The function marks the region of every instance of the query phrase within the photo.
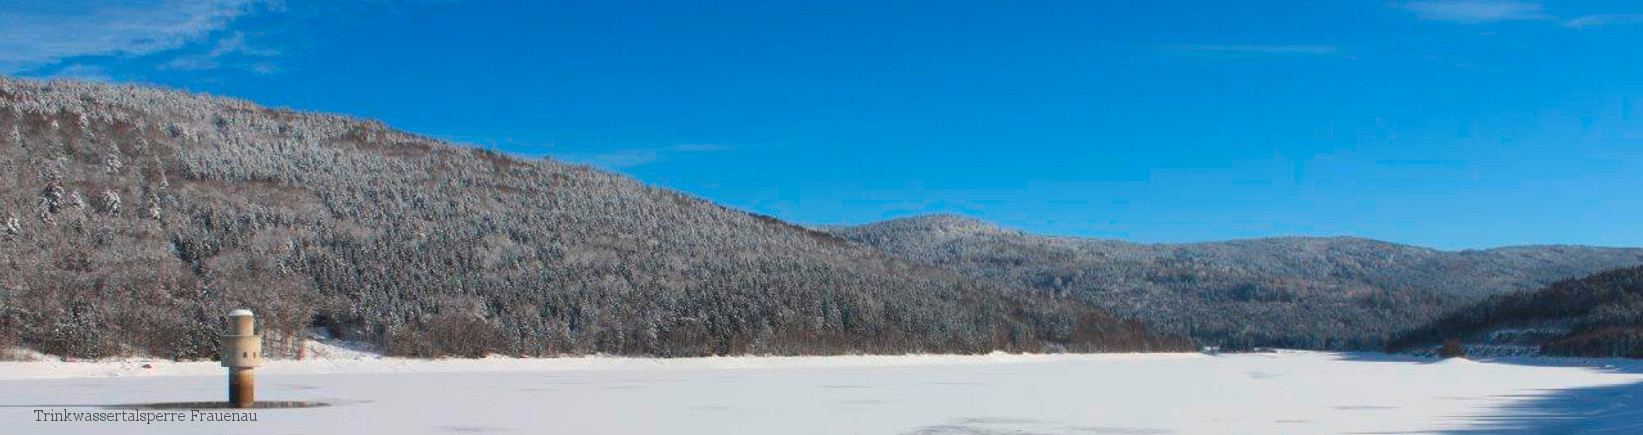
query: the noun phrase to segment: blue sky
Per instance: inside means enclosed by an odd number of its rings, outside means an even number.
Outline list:
[[[1632,1],[1350,1],[998,2],[994,1],[656,2],[266,2],[253,0],[108,2],[0,0],[0,74],[150,83],[249,99],[263,104],[376,118],[406,130],[529,156],[547,156],[600,166],[743,209],[808,224],[858,223],[935,212],[962,213],[1033,232],[1157,242],[1199,241],[1278,235],[1352,235],[1452,249],[1549,242],[1643,247],[1643,3]]]

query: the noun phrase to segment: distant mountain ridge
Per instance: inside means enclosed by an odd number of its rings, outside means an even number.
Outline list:
[[[1141,244],[1122,241],[1033,235],[962,216],[933,215],[854,226],[823,227],[824,231],[911,260],[939,266],[982,279],[1040,289],[1048,293],[1085,300],[1166,331],[1185,334],[1209,343],[1233,346],[1282,346],[1324,349],[1377,349],[1391,336],[1490,295],[1535,288],[1560,280],[1613,268],[1643,264],[1643,249],[1572,246],[1526,246],[1452,252],[1352,237],[1283,237],[1183,244]]]
[[[968,353],[995,351],[1149,351],[1190,349],[1189,341],[1149,333],[1139,323],[1122,321],[1097,308],[890,257],[878,251],[767,217],[753,215],[605,171],[543,159],[524,159],[393,130],[379,122],[257,106],[251,102],[142,87],[0,78],[0,349],[19,344],[59,356],[88,357],[139,354],[188,359],[215,356],[221,316],[233,307],[257,312],[272,355],[287,354],[310,326],[329,328],[340,337],[380,344],[389,354],[418,356],[551,355],[608,354],[674,356],[747,354]]]

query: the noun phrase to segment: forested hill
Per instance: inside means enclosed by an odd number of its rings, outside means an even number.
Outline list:
[[[136,354],[181,358],[213,358],[224,312],[243,306],[258,312],[275,354],[312,325],[376,344],[395,355],[546,355],[602,353],[631,355],[798,354],[1086,350],[1179,350],[1191,347],[1185,340],[1160,338],[1098,309],[893,258],[822,233],[734,210],[607,172],[545,159],[522,159],[396,131],[377,122],[263,107],[244,101],[130,86],[0,79],[0,348],[20,344],[54,354],[81,357]]]
[[[1587,277],[1559,282],[1537,291],[1497,295],[1475,305],[1445,316],[1418,330],[1405,334],[1390,344],[1391,350],[1421,350],[1449,338],[1461,340],[1472,354],[1538,354],[1568,356],[1643,358],[1643,266],[1597,273]]]
[[[1357,238],[1288,237],[1187,244],[1139,244],[1118,241],[1032,235],[964,217],[937,215],[849,227],[830,227],[823,230],[906,259],[944,267],[975,277],[1085,299],[1123,316],[1140,319],[1163,331],[1187,334],[1202,341],[1238,347],[1269,346],[1332,349],[1380,349],[1388,337],[1490,295],[1536,288],[1558,280],[1608,269],[1643,264],[1643,250],[1568,246],[1533,246],[1451,252]]]

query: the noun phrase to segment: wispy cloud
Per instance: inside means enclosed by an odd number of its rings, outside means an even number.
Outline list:
[[[1168,45],[1161,47],[1170,50],[1193,51],[1230,52],[1277,54],[1322,55],[1337,54],[1337,48],[1327,45]]]
[[[247,44],[244,32],[235,32],[221,39],[208,52],[180,56],[163,65],[162,68],[178,70],[206,70],[215,69],[225,66],[225,62],[234,61],[226,64],[262,73],[278,72],[277,67],[265,60],[255,60],[280,55],[279,50]]]
[[[1579,28],[1598,27],[1611,25],[1632,24],[1643,24],[1643,14],[1600,14],[1596,15],[1587,15],[1572,19],[1565,22],[1566,27]]]
[[[1416,59],[1444,64],[1459,68],[1488,73],[1499,73],[1503,71],[1499,68],[1482,65],[1476,63],[1464,61],[1455,57],[1445,57],[1426,55],[1415,56]]]
[[[552,156],[563,160],[610,169],[626,168],[663,161],[667,159],[672,155],[683,153],[698,153],[732,151],[735,147],[721,145],[701,144],[681,144],[668,147],[614,150],[591,153],[580,153],[552,154]]]
[[[106,82],[110,82],[114,80],[111,74],[103,68],[95,65],[75,64],[71,64],[55,70],[49,77],[54,78],[73,79],[80,80]]]
[[[1540,3],[1514,0],[1430,0],[1393,3],[1395,7],[1414,13],[1420,19],[1472,24],[1506,21],[1535,20],[1557,20],[1555,16],[1545,13]]]
[[[1428,0],[1391,3],[1392,6],[1412,12],[1419,19],[1472,24],[1528,20],[1561,22],[1564,26],[1577,29],[1626,24],[1643,24],[1643,14],[1591,14],[1567,19],[1545,12],[1541,4],[1536,2],[1516,0]]]
[[[138,56],[176,49],[224,28],[237,17],[255,11],[264,0],[150,0],[113,4],[97,1],[64,0],[38,3],[0,1],[0,74],[13,74],[55,64],[65,59],[86,56],[104,56],[111,55]]]

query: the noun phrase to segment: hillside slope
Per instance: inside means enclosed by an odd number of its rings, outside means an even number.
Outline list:
[[[1422,350],[1423,346],[1434,345],[1447,338],[1456,338],[1468,346],[1471,353],[1518,354],[1538,354],[1566,356],[1643,358],[1643,266],[1608,271],[1577,279],[1561,281],[1539,290],[1498,295],[1438,319],[1427,326],[1400,336],[1387,346],[1392,350]]]
[[[0,79],[0,346],[18,342],[53,354],[84,357],[142,353],[179,359],[214,356],[220,316],[231,307],[249,307],[260,314],[276,354],[312,324],[347,337],[376,343],[396,355],[544,355],[597,353],[655,355],[979,352],[994,350],[1163,350],[1188,348],[1183,340],[1160,338],[1082,304],[1060,301],[893,258],[822,233],[734,210],[587,167],[507,156],[395,131],[371,121],[261,107],[248,102],[139,87]]]
[[[1038,236],[963,217],[938,215],[823,230],[906,259],[949,268],[969,276],[1085,299],[1123,316],[1140,319],[1163,331],[1186,334],[1208,343],[1237,347],[1276,346],[1323,349],[1379,349],[1388,336],[1424,323],[1440,314],[1494,294],[1539,287],[1557,280],[1612,268],[1643,264],[1643,250],[1565,246],[1535,246],[1451,252],[1357,238],[1287,237],[1190,244],[1140,244],[1108,240]]]

